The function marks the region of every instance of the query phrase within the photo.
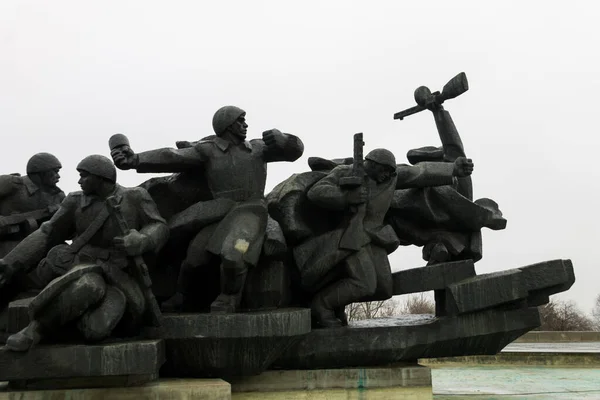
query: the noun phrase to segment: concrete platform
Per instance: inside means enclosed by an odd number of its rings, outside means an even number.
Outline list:
[[[495,355],[466,356],[441,358],[421,359],[419,363],[433,367],[444,367],[474,365],[489,366],[552,366],[575,367],[591,367],[600,365],[600,342],[580,342],[570,343],[559,342],[555,343],[512,343],[507,346],[499,353]]]
[[[600,342],[600,332],[596,331],[531,331],[516,339],[514,343],[544,343],[567,342]]]
[[[384,388],[364,390],[360,389],[337,389],[306,391],[284,392],[269,392],[263,393],[259,392],[239,393],[232,393],[232,400],[433,400],[431,388],[401,388]]]
[[[411,364],[398,364],[379,367],[327,369],[315,370],[297,370],[267,371],[257,376],[229,379],[232,386],[232,398],[237,400],[288,399],[406,399],[422,400],[432,398],[431,379],[431,369],[413,363]]]
[[[0,400],[99,400],[103,399],[118,400],[223,400],[231,400],[231,388],[229,383],[219,379],[173,379],[149,383],[135,387],[101,388],[26,391],[8,391],[6,385],[0,389]]]
[[[527,367],[474,366],[450,368],[444,367],[432,369],[434,400],[480,399],[511,400],[517,399],[542,400],[600,399],[600,369],[596,368]]]

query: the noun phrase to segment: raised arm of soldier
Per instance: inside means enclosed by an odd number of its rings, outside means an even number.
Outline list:
[[[111,156],[117,168],[124,170],[135,169],[140,173],[149,172],[159,173],[162,172],[169,173],[182,172],[191,169],[201,167],[205,159],[202,153],[202,148],[198,145],[193,147],[177,149],[171,148],[165,148],[138,153],[135,153],[128,144],[115,147],[111,147]]]
[[[263,132],[263,140],[265,147],[263,151],[263,155],[265,162],[273,162],[284,161],[293,162],[302,156],[304,149],[303,142],[296,136],[289,134],[283,133],[276,129],[272,129],[267,131]]]
[[[440,186],[456,184],[456,178],[461,177],[466,177],[472,174],[474,167],[472,160],[464,157],[459,157],[453,162],[421,162],[413,166],[401,164],[397,166],[396,171],[398,178],[397,177],[396,189],[402,189],[420,187]]]
[[[326,176],[313,185],[306,195],[310,201],[324,208],[339,211],[345,210],[350,206],[367,202],[368,193],[367,189],[364,185],[354,188],[345,188],[340,185],[340,178],[352,175],[352,166],[344,165],[335,168]]]

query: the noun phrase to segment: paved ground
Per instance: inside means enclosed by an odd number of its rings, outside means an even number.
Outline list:
[[[528,399],[600,399],[600,369],[596,368],[529,367],[514,367],[475,366],[471,367],[444,367],[432,369],[433,391],[435,400],[477,399],[495,399],[499,400]]]
[[[516,399],[596,399],[600,399],[600,369],[595,366],[585,367],[547,366],[524,366],[463,365],[447,366],[442,364],[432,368],[434,400],[477,399],[511,400]],[[600,342],[571,342],[569,343],[513,343],[507,346],[502,353],[600,353]]]

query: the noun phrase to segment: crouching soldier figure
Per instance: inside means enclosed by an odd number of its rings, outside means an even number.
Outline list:
[[[104,340],[114,332],[124,336],[137,334],[155,300],[151,296],[150,285],[140,275],[140,266],[144,267],[141,255],[159,250],[168,238],[168,229],[149,194],[143,188],[124,188],[116,183],[116,170],[110,159],[99,155],[92,155],[83,159],[77,167],[82,191],[69,194],[51,219],[23,241],[0,262],[0,287],[20,270],[30,268],[46,255],[37,267],[36,272],[41,282],[50,282],[30,303],[29,311],[31,322],[26,328],[8,338],[6,348],[15,351],[26,351],[47,335],[56,334],[66,323],[73,323],[86,341]],[[55,245],[70,238],[74,238],[70,245]]]
[[[358,185],[347,186],[343,183],[357,173],[357,168],[347,165],[338,166],[311,187],[307,195],[311,202],[326,209],[347,212],[347,217],[337,229],[309,239],[294,249],[294,257],[300,273],[301,283],[304,289],[314,294],[311,304],[313,319],[317,326],[328,328],[347,324],[344,308],[349,303],[389,299],[392,295],[392,274],[387,255],[395,250],[400,243],[392,228],[383,221],[393,199],[395,189],[447,185],[451,184],[459,177],[469,176],[473,170],[473,163],[468,159],[459,156],[454,163],[421,163],[417,166],[397,165],[393,154],[385,149],[375,149],[365,156],[364,171],[360,171]]]

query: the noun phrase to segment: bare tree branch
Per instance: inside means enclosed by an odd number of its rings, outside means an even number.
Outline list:
[[[401,307],[401,314],[435,314],[435,303],[428,293],[421,293],[415,294],[407,297]]]
[[[394,299],[388,299],[390,300],[356,303],[352,303],[346,307],[346,311],[349,321],[379,318],[392,316],[398,314],[398,306]]]
[[[551,300],[549,303],[539,307],[542,324],[537,330],[552,331],[585,331],[594,330],[595,326],[594,321],[583,313],[576,305],[573,301],[569,301]]]

